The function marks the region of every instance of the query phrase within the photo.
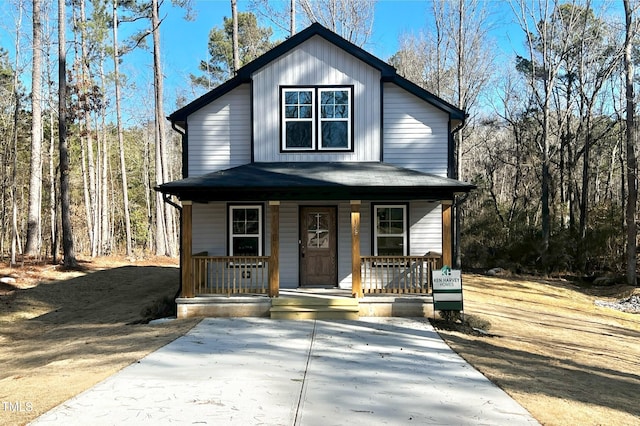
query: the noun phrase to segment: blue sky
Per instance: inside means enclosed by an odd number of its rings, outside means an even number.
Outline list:
[[[197,68],[200,60],[206,59],[208,35],[212,28],[222,26],[223,18],[231,15],[230,0],[194,0],[195,21],[184,21],[184,10],[172,7],[170,0],[165,0],[161,14],[166,17],[161,27],[162,56],[165,79],[165,112],[169,113],[176,108],[175,99],[180,94],[190,101],[196,97],[189,86],[189,74],[200,74]],[[404,34],[411,33],[418,34],[431,24],[431,6],[429,0],[377,0],[375,12],[372,38],[364,48],[381,59],[388,60],[398,49],[398,39]],[[489,21],[492,28],[491,35],[495,40],[499,56],[506,65],[515,55],[515,51],[522,48],[523,31],[514,21],[508,0],[482,0],[491,11]],[[120,71],[137,84],[137,88],[127,93],[134,104],[134,109],[151,111],[152,58],[150,51],[139,50],[124,58]],[[13,8],[3,7],[0,13],[0,42],[5,49],[13,52]],[[30,35],[31,29],[30,15],[23,18],[23,32]],[[121,38],[132,31],[131,24],[124,24],[120,31]],[[239,11],[246,11],[250,2],[246,0],[238,0]],[[591,0],[592,7],[604,5],[608,0]],[[23,81],[29,87],[30,74],[27,70],[23,75]],[[283,39],[287,34],[276,34],[276,39]],[[8,0],[0,0],[4,6],[11,4]],[[23,53],[23,62],[28,62],[27,53]],[[55,0],[51,0],[52,7],[58,4]],[[614,5],[620,6],[620,0],[615,0]],[[286,3],[290,0],[273,0]],[[268,21],[260,25],[271,25]]]
[[[209,31],[215,26],[222,27],[223,17],[231,15],[230,0],[195,0],[196,19],[192,21],[184,21],[184,14],[181,10],[173,8],[164,10],[167,17],[161,28],[163,53],[167,82],[167,90],[174,90],[187,82],[189,73],[200,74],[197,68],[199,61],[207,57],[207,43]],[[398,51],[398,40],[401,35],[407,33],[419,33],[428,25],[430,17],[430,6],[427,0],[379,0],[376,5],[374,20],[373,33],[369,43],[364,48],[381,59],[386,60]],[[510,22],[508,2],[502,0],[487,0],[495,11],[490,16],[496,27],[495,35],[505,50],[511,49],[512,40],[506,34],[517,29]],[[238,5],[240,11],[246,11],[249,3],[245,1],[239,0]],[[267,21],[261,25],[270,25]],[[167,97],[172,95],[167,92]],[[282,34],[282,38],[288,34]]]

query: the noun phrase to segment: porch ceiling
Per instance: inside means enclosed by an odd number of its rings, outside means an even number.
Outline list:
[[[174,195],[183,200],[200,201],[233,201],[250,200],[254,201],[281,200],[405,200],[423,199],[434,200],[451,199],[455,193],[468,192],[476,186],[464,182],[420,172],[383,163],[370,162],[337,162],[333,163],[319,162],[290,162],[286,163],[253,163],[196,177],[192,177],[163,184],[155,189],[163,193]]]

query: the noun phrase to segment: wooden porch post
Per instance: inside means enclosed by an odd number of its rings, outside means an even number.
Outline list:
[[[270,201],[269,204],[271,220],[271,233],[270,248],[269,271],[269,291],[268,295],[271,297],[279,297],[279,213],[280,201]]]
[[[182,284],[181,297],[188,298],[193,298],[195,292],[191,269],[192,263],[192,201],[182,201],[182,212],[181,241],[181,263],[182,267],[181,274],[181,280]]]
[[[352,247],[352,295],[357,298],[359,297],[363,297],[361,278],[361,267],[360,244],[360,206],[361,202],[358,200],[351,200],[351,225]]]
[[[448,200],[444,200],[441,202],[442,206],[442,259],[443,265],[453,266],[453,247],[452,240],[453,242],[452,223],[452,201]]]

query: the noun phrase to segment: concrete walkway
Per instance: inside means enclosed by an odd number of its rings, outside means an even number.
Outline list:
[[[395,318],[363,318],[358,321],[295,321],[248,318],[234,319],[213,318],[203,320],[189,333],[38,418],[33,424],[42,425],[202,424],[217,425],[406,425],[538,425],[527,411],[448,348],[426,320]]]

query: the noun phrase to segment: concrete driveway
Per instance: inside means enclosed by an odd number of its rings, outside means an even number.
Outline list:
[[[441,339],[426,319],[386,318],[363,318],[358,321],[298,321],[249,318],[210,318],[202,321],[187,334],[40,417],[32,424],[43,425],[201,424],[218,425],[407,425],[530,425],[539,424],[522,407],[452,351]]]

